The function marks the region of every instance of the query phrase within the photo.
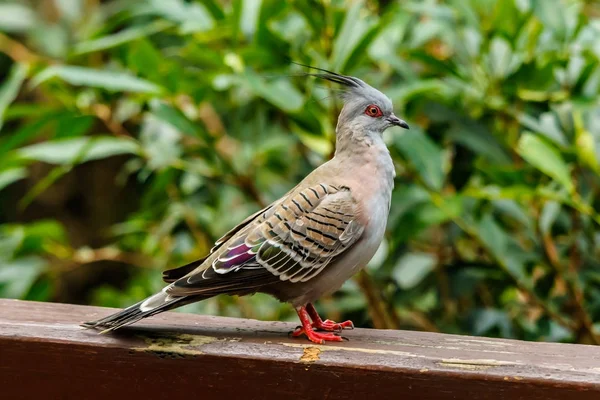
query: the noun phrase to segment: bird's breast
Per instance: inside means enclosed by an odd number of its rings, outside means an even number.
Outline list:
[[[364,164],[360,172],[353,179],[356,184],[352,191],[357,195],[361,209],[359,215],[361,222],[366,227],[360,240],[360,252],[356,254],[356,265],[355,270],[359,269],[366,265],[374,255],[378,248],[384,236],[390,209],[391,197],[394,181],[393,165],[390,158],[389,163],[383,162],[378,164],[373,162]]]

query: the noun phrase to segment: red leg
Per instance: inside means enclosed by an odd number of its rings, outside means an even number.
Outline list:
[[[324,322],[321,318],[312,303],[307,303],[306,309],[312,320],[312,327],[316,329],[327,331],[338,332],[344,329],[353,329],[354,327],[353,322],[349,320],[339,323],[327,319]]]
[[[337,335],[334,333],[324,333],[316,332],[313,327],[306,308],[307,307],[301,306],[296,308],[297,313],[300,319],[302,326],[297,328],[292,334],[293,337],[297,337],[302,335],[302,334],[306,335],[309,340],[315,343],[322,344],[326,341],[341,341],[344,339],[342,337]]]

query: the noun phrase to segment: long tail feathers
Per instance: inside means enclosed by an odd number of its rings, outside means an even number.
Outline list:
[[[181,306],[190,302],[189,297],[172,297],[162,291],[121,311],[98,320],[83,323],[81,326],[87,328],[104,329],[99,333],[106,333],[115,330],[124,326],[132,324],[144,318]]]

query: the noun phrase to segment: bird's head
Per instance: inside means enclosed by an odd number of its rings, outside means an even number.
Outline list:
[[[319,69],[319,73],[310,74],[310,75],[339,84],[343,86],[343,96],[344,104],[338,120],[338,129],[343,128],[373,132],[381,134],[388,128],[392,126],[399,126],[409,130],[408,124],[393,113],[393,106],[391,101],[387,96],[358,78],[334,73],[323,69]]]

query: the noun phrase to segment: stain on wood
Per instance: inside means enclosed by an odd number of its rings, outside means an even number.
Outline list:
[[[112,334],[103,335],[77,326],[80,322],[109,315],[114,309],[10,300],[0,300],[0,384],[3,399],[158,399],[266,399],[298,398],[319,399],[385,398],[409,400],[484,399],[525,399],[529,400],[578,399],[600,399],[600,347],[471,337],[421,332],[357,329],[347,332],[348,342],[320,345],[287,337],[296,324],[193,315],[172,312],[162,314]]]
[[[307,346],[309,347],[305,347],[302,356],[301,356],[299,361],[303,363],[313,363],[319,360],[319,358],[321,351],[318,347],[312,346]]]

